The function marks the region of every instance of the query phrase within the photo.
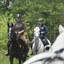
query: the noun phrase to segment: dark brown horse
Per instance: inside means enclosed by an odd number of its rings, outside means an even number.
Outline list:
[[[8,38],[10,42],[11,43],[9,47],[9,51],[10,63],[13,64],[13,61],[14,57],[18,59],[19,60],[19,64],[21,64],[21,60],[22,61],[24,62],[26,59],[26,54],[28,54],[24,51],[26,51],[25,48],[25,41],[21,38],[17,36],[13,27],[13,24],[9,25],[9,22],[8,24]]]

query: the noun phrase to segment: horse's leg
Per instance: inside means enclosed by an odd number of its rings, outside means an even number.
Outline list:
[[[13,57],[10,56],[10,63],[13,64]]]
[[[22,61],[25,62],[27,55],[25,54],[24,56],[23,54]]]
[[[21,64],[21,59],[19,57],[19,64]]]

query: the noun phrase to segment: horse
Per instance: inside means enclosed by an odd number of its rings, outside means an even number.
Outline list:
[[[44,46],[44,44],[43,43],[46,43],[44,38],[42,43],[41,39],[40,40],[39,35],[40,31],[39,33],[40,29],[39,27],[35,27],[34,30],[34,40],[33,38],[34,42],[32,46],[32,49],[33,55],[38,54],[44,52],[45,52],[46,49],[51,47],[51,44],[49,40],[47,39],[49,43],[49,45]]]
[[[63,46],[64,42],[64,27],[61,25],[60,24],[58,30],[59,28],[59,34],[54,43],[52,46],[52,48],[48,51],[52,53],[62,49],[64,48],[64,44]]]
[[[60,64],[64,64],[64,52],[63,52],[59,54],[53,53],[47,52],[49,53],[41,53],[37,55],[34,56],[22,64],[57,64],[55,63]]]
[[[41,53],[37,55],[34,56],[22,64],[59,64],[57,63],[62,64],[64,64],[64,27],[61,25],[59,25],[59,34],[54,42],[54,44],[53,44],[48,52]]]
[[[13,59],[15,58],[19,60],[19,64],[21,64],[21,61],[25,62],[27,55],[26,57],[26,53],[25,50],[26,52],[25,47],[25,42],[21,37],[20,39],[20,35],[17,36],[13,27],[13,22],[10,26],[8,22],[8,38],[11,43],[9,47],[9,53],[10,63],[13,64]]]

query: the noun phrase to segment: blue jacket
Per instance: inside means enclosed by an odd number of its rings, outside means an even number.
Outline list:
[[[47,27],[46,26],[42,24],[40,28],[40,35],[39,34],[40,38],[46,37],[45,36],[45,35],[48,31],[47,32]],[[41,32],[44,32],[43,35]],[[39,27],[41,25],[36,26]]]

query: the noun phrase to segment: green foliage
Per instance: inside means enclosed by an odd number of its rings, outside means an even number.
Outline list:
[[[1,48],[5,48],[6,50],[7,46],[7,42],[8,38],[7,31],[7,22],[13,23],[15,20],[12,16],[12,14],[9,15],[9,17],[7,11],[6,14],[1,16],[0,17],[0,46]]]
[[[18,13],[22,15],[22,21],[25,22],[26,26],[26,30],[25,35],[27,39],[29,42],[30,43],[32,41],[33,37],[33,33],[34,25],[38,26],[37,25],[39,24],[38,19],[42,17],[44,19],[44,23],[47,27],[48,31],[48,34],[45,36],[52,41],[50,42],[54,42],[54,41],[58,34],[58,28],[61,23],[64,27],[64,22],[63,24],[64,18],[64,10],[63,12],[64,8],[63,0],[60,1],[56,0],[13,0],[15,1],[11,0],[9,0],[13,3],[12,6],[14,7],[10,8],[8,5],[8,9],[7,11],[5,6],[3,10],[3,6],[1,6],[2,8],[0,10],[1,10],[0,17],[0,30],[1,28],[0,33],[0,44],[1,42],[0,47],[4,46],[2,47],[6,49],[6,43],[8,39],[7,30],[7,23],[8,21],[11,25],[11,23],[15,23],[16,21],[16,16]]]
[[[50,36],[52,35],[54,38],[55,41],[56,35],[53,35],[59,32],[58,31],[58,27],[60,23],[63,24],[63,20],[62,22],[63,18],[63,16],[64,10],[63,12],[64,8],[63,7],[64,5],[62,1],[61,2],[55,1],[50,0],[50,1],[34,0],[36,1],[32,0],[29,0],[25,1],[17,1],[19,2],[15,4],[13,10],[12,11],[14,14],[14,18],[15,16],[18,12],[23,16],[22,20],[26,23],[27,28],[26,32],[27,30],[26,35],[29,41],[30,40],[31,41],[33,37],[33,33],[34,25],[38,25],[38,19],[41,17],[45,18],[44,19],[44,23],[47,27],[48,30],[48,35],[50,32],[51,35]],[[49,38],[51,41],[51,37],[49,37],[49,35],[46,37]]]

